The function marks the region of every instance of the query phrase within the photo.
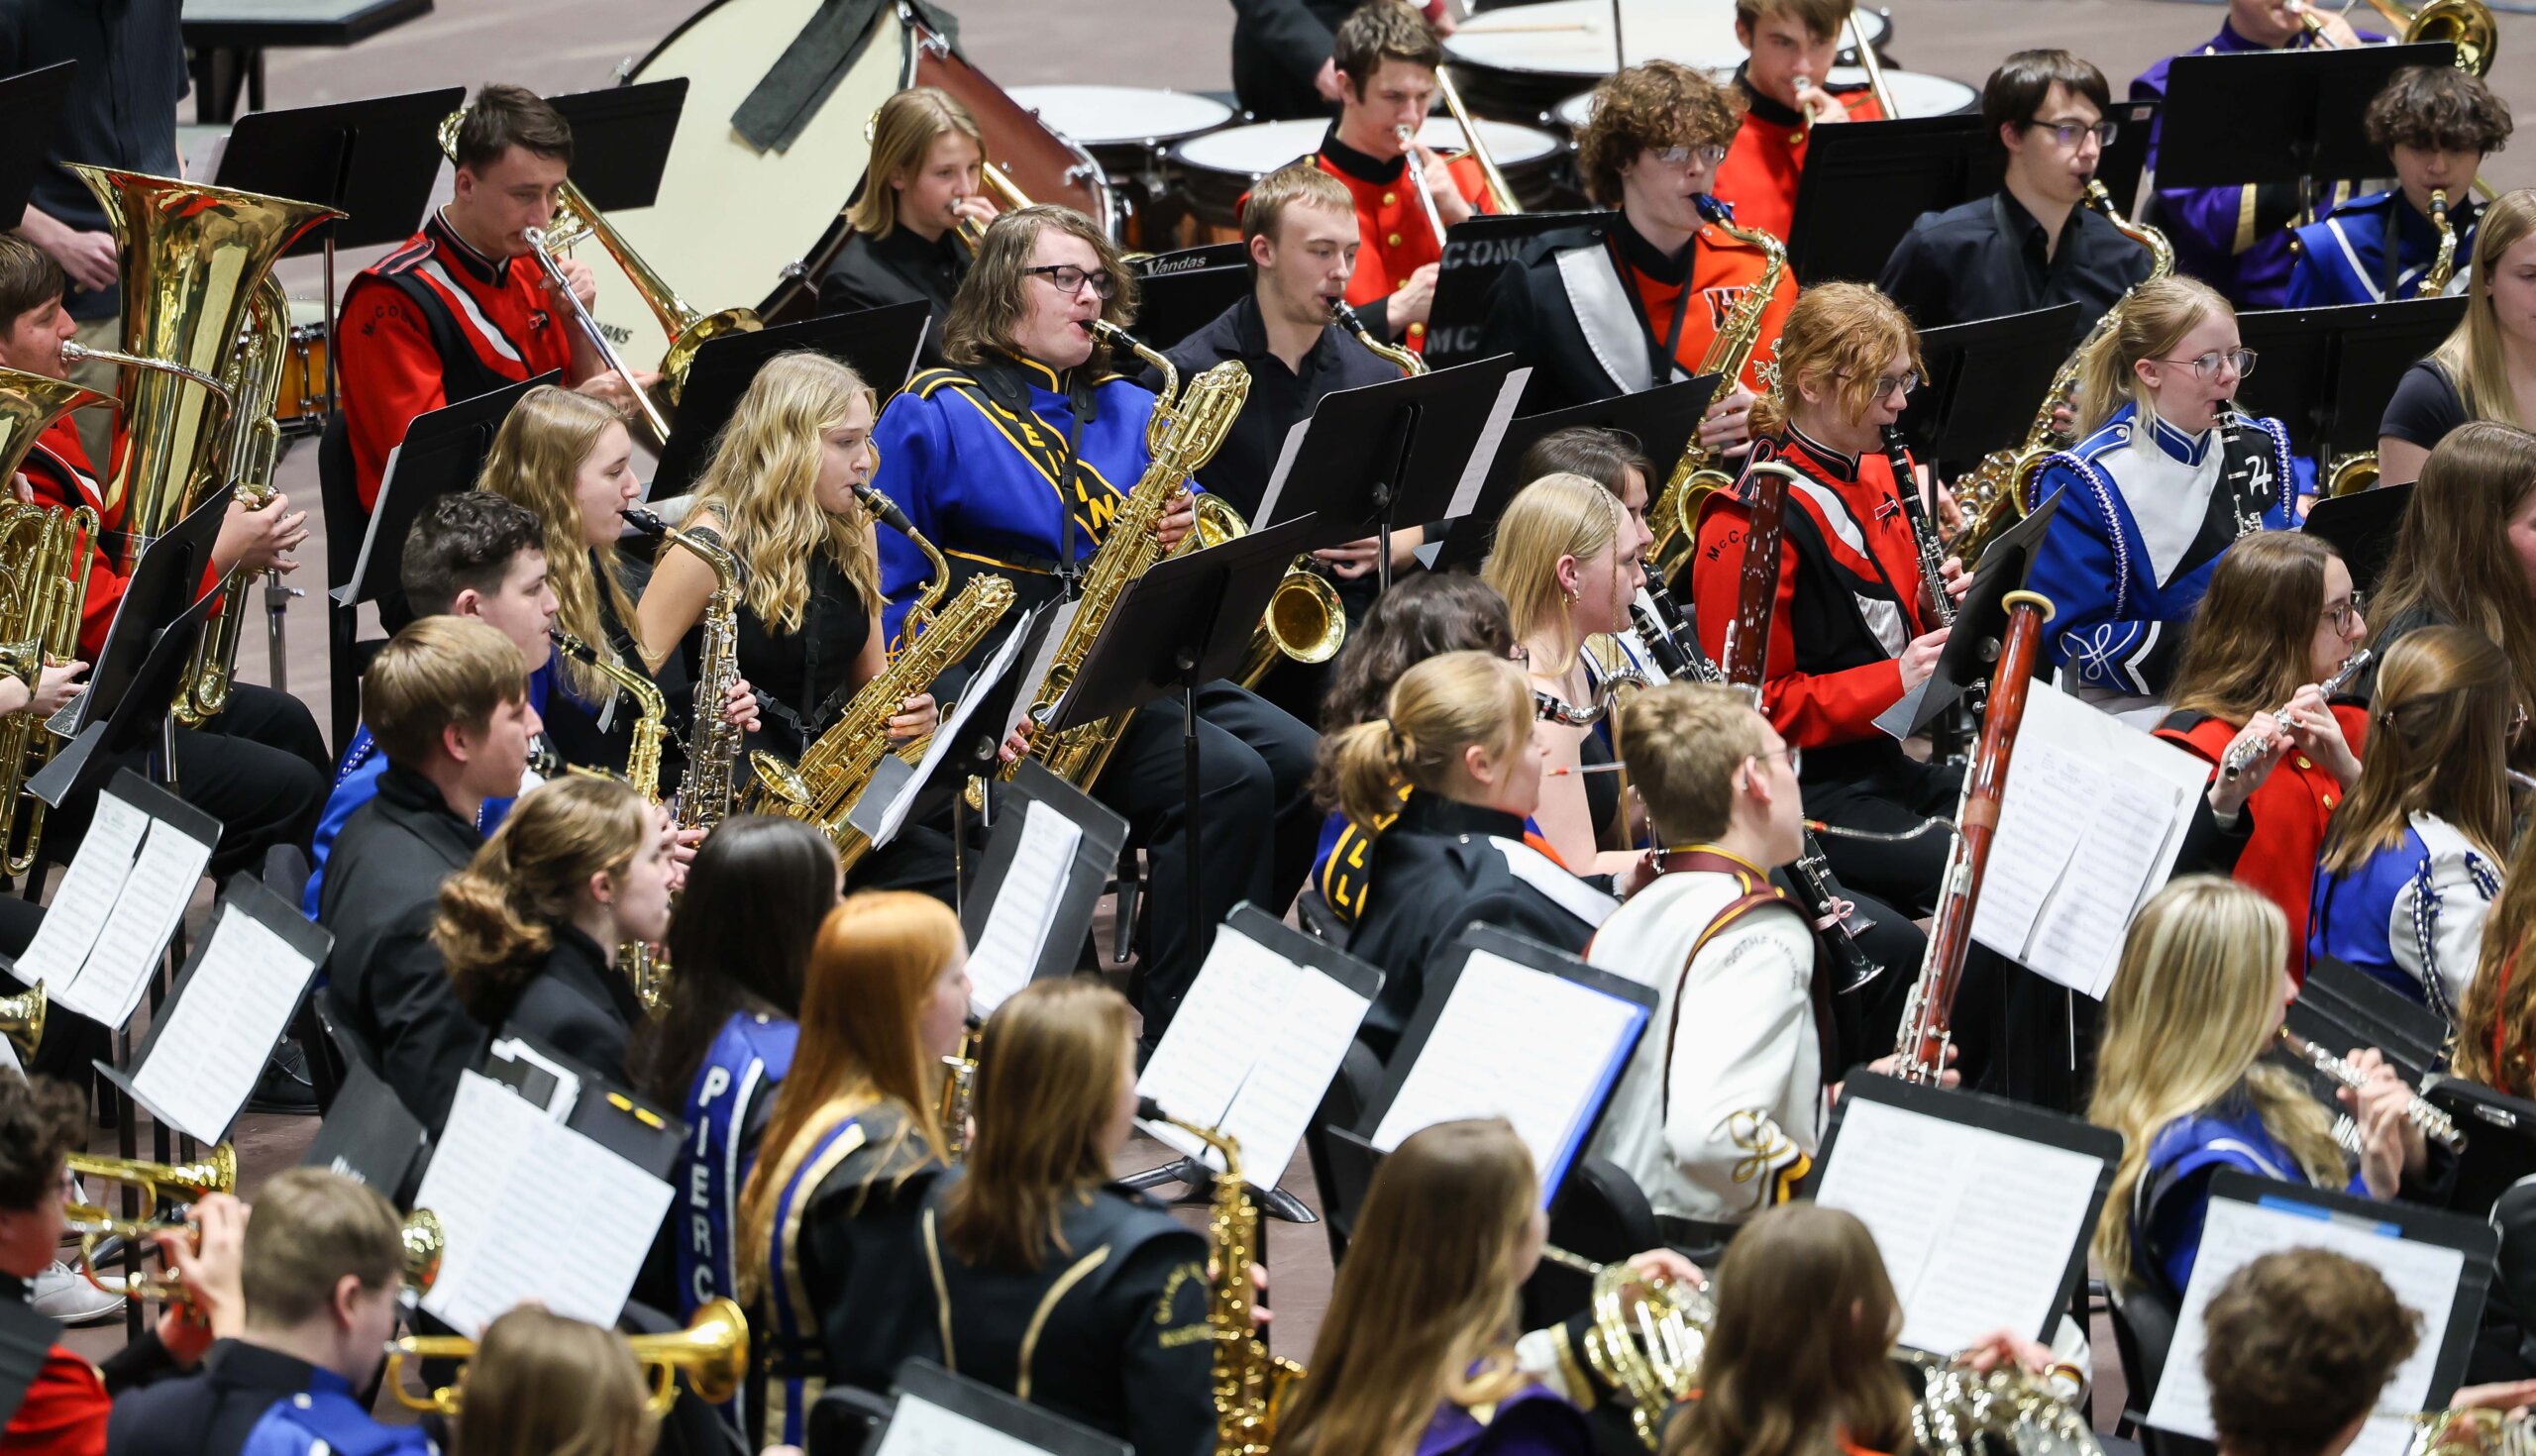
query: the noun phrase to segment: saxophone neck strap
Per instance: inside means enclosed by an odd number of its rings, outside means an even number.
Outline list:
[[[1061,594],[1068,601],[1079,595],[1082,571],[1076,558],[1074,505],[1080,499],[1078,482],[1080,467],[1079,450],[1084,423],[1094,408],[1094,382],[1087,367],[1073,370],[1068,384],[1069,420],[1060,482],[1060,539],[1056,561]]]

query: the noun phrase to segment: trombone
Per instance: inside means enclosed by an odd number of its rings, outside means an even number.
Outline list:
[[[1464,103],[1447,69],[1440,67],[1435,72],[1440,96],[1449,112],[1462,131],[1467,152],[1481,170],[1487,194],[1495,210],[1504,215],[1520,214],[1525,210],[1501,171]]]
[[[749,1332],[743,1309],[729,1298],[717,1298],[700,1306],[684,1331],[624,1337],[638,1362],[650,1373],[652,1386],[647,1405],[655,1415],[667,1413],[679,1396],[675,1377],[684,1372],[696,1398],[718,1405],[734,1398],[749,1361]],[[419,1393],[405,1384],[402,1373],[405,1361],[443,1359],[465,1362],[476,1357],[477,1342],[462,1336],[407,1336],[388,1343],[383,1381],[399,1404],[412,1411],[458,1416],[464,1405],[464,1382]]]

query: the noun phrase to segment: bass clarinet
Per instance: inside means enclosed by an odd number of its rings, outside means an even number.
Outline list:
[[[1953,1010],[1970,944],[1974,911],[1999,815],[2017,730],[2022,718],[2043,628],[2055,612],[2051,601],[2036,592],[2019,590],[2005,596],[2008,623],[1989,688],[1988,706],[1974,755],[1964,777],[1950,856],[1921,973],[1913,988],[1897,1038],[1897,1073],[1904,1082],[1938,1086],[1946,1064]]]

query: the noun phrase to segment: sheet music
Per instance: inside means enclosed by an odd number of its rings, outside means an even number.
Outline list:
[[[133,866],[82,969],[52,997],[58,1005],[111,1026],[121,1026],[133,1014],[180,919],[213,849],[164,820],[152,820]]]
[[[900,1393],[885,1432],[872,1456],[1042,1456],[1042,1448],[952,1410]]]
[[[1975,939],[2054,981],[2100,999],[2119,962],[2123,933],[2136,907],[2168,879],[2210,770],[2204,761],[2055,690],[2031,692],[2019,731],[1973,923]]]
[[[1227,924],[1219,930],[1207,960],[1139,1079],[1138,1092],[1175,1116],[1219,1129],[1239,1145],[1249,1182],[1271,1188],[1291,1161],[1314,1112],[1318,1109],[1371,1002],[1314,967],[1294,963]],[[1220,1172],[1221,1158],[1194,1136],[1166,1123],[1142,1123],[1155,1138]]]
[[[1274,1005],[1276,1024],[1222,1124],[1222,1131],[1234,1138],[1243,1151],[1249,1181],[1260,1187],[1274,1187],[1293,1158],[1313,1117],[1325,1096],[1372,1002],[1317,969],[1292,965],[1287,993]]]
[[[1505,379],[1485,425],[1457,482],[1443,520],[1457,520],[1471,513],[1502,444],[1507,429],[1532,374],[1530,365],[1513,369]]]
[[[464,1333],[476,1334],[490,1320],[523,1300],[535,1300],[557,1313],[607,1325],[616,1320],[673,1196],[673,1188],[582,1135],[547,1119],[542,1110],[472,1071],[464,1076],[446,1128],[417,1195],[417,1206],[432,1208],[441,1219],[449,1242],[446,1260],[422,1306]],[[577,1212],[569,1236],[558,1239],[546,1224],[519,1212],[543,1205],[557,1186],[572,1190]]]
[[[1047,609],[1051,621],[1023,676],[1018,679],[1019,689],[1014,701],[1011,717],[1004,726],[1006,736],[1023,721],[1034,701],[1046,684],[1049,672],[1063,645],[1082,603],[1078,600],[1053,602]]]
[[[134,1076],[134,1090],[154,1112],[186,1134],[206,1142],[217,1142],[247,1100],[272,1047],[284,1029],[316,967],[265,924],[232,904],[224,909],[180,996],[154,1037],[149,1054]]]
[[[1253,531],[1262,530],[1279,522],[1274,510],[1281,499],[1283,488],[1311,423],[1310,415],[1296,422],[1288,429],[1262,497],[1260,507],[1252,527]]]
[[[1045,802],[1030,799],[1024,803],[1019,842],[970,959],[973,1009],[982,1019],[1030,983],[1084,835],[1081,826]]]
[[[94,814],[25,955],[15,965],[13,973],[28,985],[42,979],[53,995],[80,972],[121,892],[151,822],[146,812],[113,792],[100,792]]]
[[[2257,1204],[2230,1198],[2213,1198],[2209,1210],[2170,1351],[2147,1417],[2150,1426],[2213,1440],[2202,1361],[2207,1342],[2206,1309],[2218,1291],[2239,1268],[2266,1253],[2318,1246],[2377,1268],[2400,1302],[2421,1315],[2422,1340],[2379,1392],[2377,1408],[2349,1449],[2351,1456],[2403,1456],[2411,1436],[2410,1413],[2428,1408],[2431,1383],[2463,1275],[2464,1253],[2452,1247],[2400,1238],[2392,1226],[2328,1215],[2308,1205]]]
[[[1482,950],[1473,950],[1432,1030],[1371,1139],[1376,1150],[1388,1154],[1411,1134],[1439,1121],[1501,1116],[1511,1123],[1544,1176],[1564,1162],[1592,1115],[1627,1035],[1645,1015],[1638,1005]]]
[[[938,725],[913,773],[889,805],[872,841],[875,849],[888,845],[903,824],[921,790],[930,780],[941,761],[965,738],[967,726],[977,706],[1009,669],[1027,635],[1027,614],[1013,627],[969,683],[947,720]]]
[[[2088,1231],[2087,1208],[2105,1164],[2088,1154],[1951,1121],[1865,1098],[1846,1102],[1842,1130],[1824,1170],[1816,1202],[1854,1213],[1872,1232],[1906,1315],[1901,1343],[1931,1353],[1952,1354],[2003,1326],[2031,1339],[2049,1329],[2071,1258]]]
[[[331,594],[338,603],[345,606],[355,605],[379,534],[384,511],[374,505],[370,517],[350,579],[337,584]],[[379,488],[374,501],[384,503],[396,480],[397,467],[402,441],[392,447],[383,467]]]

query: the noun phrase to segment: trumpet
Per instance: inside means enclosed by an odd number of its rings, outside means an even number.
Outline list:
[[[714,1405],[729,1401],[736,1393],[749,1361],[749,1334],[744,1310],[729,1298],[717,1298],[700,1306],[684,1331],[628,1337],[624,1340],[652,1380],[647,1405],[654,1415],[665,1414],[678,1400],[677,1375],[685,1373],[696,1398]],[[461,1336],[408,1336],[387,1343],[383,1381],[399,1404],[412,1411],[458,1416],[464,1405],[464,1382],[419,1394],[401,1378],[407,1360],[449,1359],[464,1362],[475,1358],[477,1342]]]
[[[191,1204],[212,1194],[234,1192],[238,1170],[233,1145],[220,1143],[196,1164],[170,1165],[75,1152],[64,1159],[69,1174],[134,1188],[144,1196],[141,1211],[132,1218],[118,1218],[101,1203],[73,1202],[64,1207],[65,1224],[81,1236],[79,1266],[84,1276],[99,1289],[125,1298],[176,1298],[181,1287],[172,1272],[156,1276],[134,1274],[116,1282],[96,1273],[94,1258],[98,1246],[110,1238],[120,1237],[137,1249],[152,1242],[158,1233],[181,1225],[161,1214],[174,1207]]]
[[[2251,740],[2232,749],[2223,757],[2220,773],[2222,780],[2232,782],[2264,754],[2266,745],[2264,740]],[[2348,657],[2320,686],[2320,690],[2328,699],[2368,666],[2375,655],[2371,649],[2361,648]],[[2285,716],[2290,708],[2285,704],[2272,715],[2277,719]]]
[[[1432,196],[1425,184],[1423,171],[1417,161],[1418,133],[1414,127],[1404,124],[1394,128],[1394,133],[1403,149],[1405,161],[1403,185],[1418,197],[1425,217],[1440,251],[1445,242],[1446,230]]]
[[[2347,1062],[2303,1039],[2284,1025],[2277,1034],[2282,1047],[2314,1069],[2341,1085],[2357,1091],[2370,1080]],[[2452,1153],[2464,1150],[2468,1139],[2448,1113],[2415,1092],[2405,1106],[2405,1119],[2421,1130],[2425,1137]]]

